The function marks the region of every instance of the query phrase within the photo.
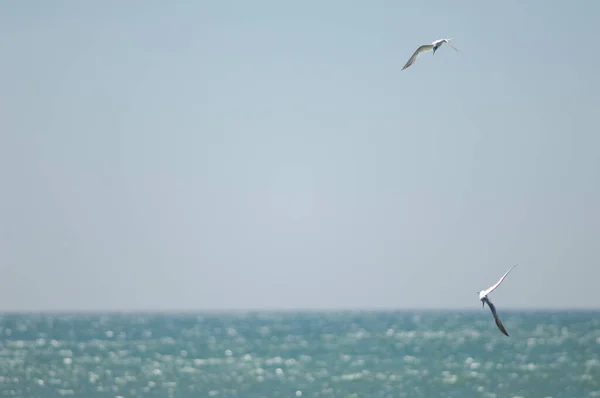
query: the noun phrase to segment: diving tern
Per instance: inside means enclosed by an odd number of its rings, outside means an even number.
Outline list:
[[[420,45],[407,62],[402,69],[403,70],[411,66],[415,61],[418,56],[423,52],[433,50],[433,56],[436,51],[443,43],[447,43],[450,46],[457,51],[460,51],[451,43],[451,39],[441,39],[434,41],[432,44]]]
[[[519,264],[516,264],[508,270],[500,279],[497,283],[485,290],[479,291],[479,298],[482,303],[482,308],[487,303],[493,315],[496,324],[500,331],[507,336],[509,336],[501,322],[497,314],[496,309],[493,303],[489,300],[487,296],[497,288],[503,281],[512,269],[516,267]]]

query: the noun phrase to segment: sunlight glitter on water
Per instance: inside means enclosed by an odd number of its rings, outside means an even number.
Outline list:
[[[165,397],[170,396],[268,397],[291,396],[330,397],[353,395],[423,397],[437,396],[460,397],[511,396],[533,391],[557,398],[594,395],[600,388],[598,381],[599,337],[594,316],[565,314],[549,320],[543,316],[509,314],[506,325],[520,324],[507,339],[488,322],[477,323],[478,316],[471,314],[454,314],[448,322],[437,314],[369,313],[336,314],[272,314],[209,316],[144,315],[86,316],[5,316],[0,324],[3,337],[0,344],[0,396],[46,397],[72,395]]]

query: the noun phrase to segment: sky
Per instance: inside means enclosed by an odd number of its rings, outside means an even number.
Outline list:
[[[600,138],[597,118],[600,111],[600,58],[595,43],[600,3],[596,1],[562,2],[382,1],[178,1],[33,2],[1,2],[0,8],[0,311],[181,311],[391,309],[480,309],[477,292],[495,283],[510,266],[519,264],[489,298],[501,309],[553,309],[600,308]],[[444,45],[435,53],[423,53],[410,68],[400,71],[417,46],[450,37],[461,52]]]

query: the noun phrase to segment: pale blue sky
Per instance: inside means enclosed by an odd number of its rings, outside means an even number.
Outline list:
[[[1,2],[0,14],[0,310],[171,310],[401,308],[481,308],[475,292],[492,284],[514,263],[520,264],[490,298],[501,308],[600,307],[600,139],[597,119],[600,111],[600,58],[595,43],[600,5],[597,1],[474,2],[470,1],[325,1],[285,2],[274,1]],[[417,46],[445,37],[453,38],[460,54],[444,44],[436,54],[425,53],[407,71],[400,70]]]

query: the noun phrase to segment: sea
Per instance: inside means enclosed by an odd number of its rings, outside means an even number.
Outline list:
[[[501,311],[500,315],[510,337],[504,336],[497,328],[489,311],[486,307],[478,311],[387,311],[198,313],[19,314],[0,314],[0,397],[270,397],[395,397],[576,398],[600,397],[600,311]]]

